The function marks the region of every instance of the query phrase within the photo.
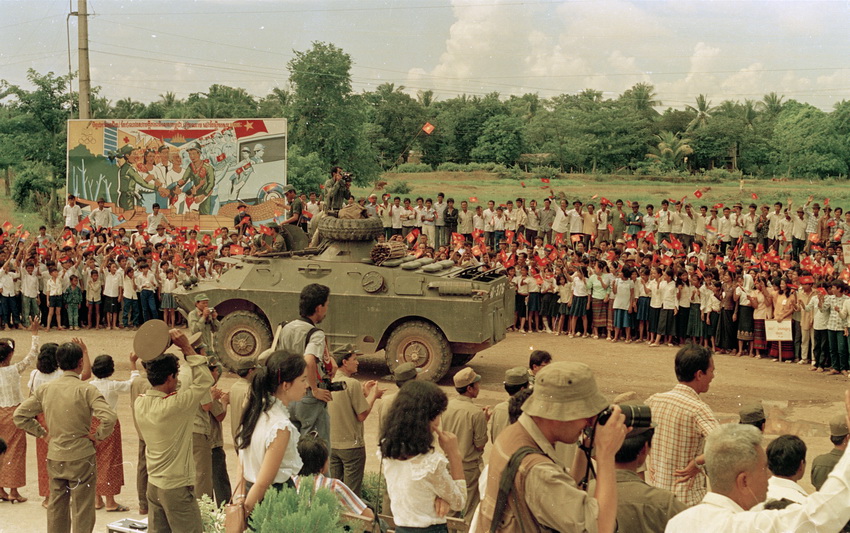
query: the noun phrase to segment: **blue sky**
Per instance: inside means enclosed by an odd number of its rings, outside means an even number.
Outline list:
[[[490,0],[143,0],[89,0],[92,80],[112,102],[128,96],[148,103],[169,90],[183,97],[218,83],[242,87],[256,95],[265,95],[272,87],[287,87],[286,65],[295,50],[307,50],[313,41],[332,42],[351,55],[355,65],[352,72],[355,91],[370,90],[384,81],[406,86],[412,95],[419,89],[433,89],[440,100],[462,93],[483,94],[496,91],[504,95],[532,92],[545,97],[594,88],[613,98],[638,81],[653,83],[663,107],[682,108],[704,92],[715,105],[725,99],[758,99],[771,91],[830,110],[836,102],[850,98],[850,30],[850,1],[764,1]],[[61,0],[0,0],[0,79],[26,85],[26,68],[63,73],[69,71],[65,30],[68,3]],[[72,68],[76,69],[76,20],[71,17]]]

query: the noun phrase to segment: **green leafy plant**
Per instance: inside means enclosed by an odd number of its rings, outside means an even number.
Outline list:
[[[198,501],[204,533],[225,533],[225,523],[224,502],[218,507],[209,495],[204,494]]]
[[[294,533],[343,533],[344,529],[340,523],[340,505],[335,493],[321,487],[318,491],[302,490],[299,494],[295,489],[287,487],[280,491],[272,490],[267,491],[262,501],[254,508],[249,520],[251,528],[258,533],[277,533],[281,532]],[[300,486],[313,488],[314,484],[312,476],[300,479]]]
[[[421,163],[418,164],[414,163],[405,163],[397,166],[394,170],[394,172],[401,173],[415,173],[432,172],[433,170],[431,166],[427,164]]]
[[[382,514],[382,493],[386,486],[385,481],[378,472],[365,472],[361,489],[362,493],[361,495],[363,500],[371,504],[375,509],[377,514]]]

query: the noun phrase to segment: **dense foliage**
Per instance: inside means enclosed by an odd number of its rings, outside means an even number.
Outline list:
[[[95,91],[91,108],[94,118],[230,118],[287,117],[290,127],[290,177],[297,187],[316,190],[333,163],[354,172],[360,185],[377,179],[381,171],[398,168],[401,172],[486,168],[506,177],[520,177],[520,170],[531,172],[590,172],[647,175],[702,174],[716,168],[758,177],[844,178],[850,167],[850,102],[842,101],[829,113],[770,92],[761,101],[724,101],[714,106],[708,95],[698,95],[685,110],[662,109],[651,84],[639,83],[615,98],[603,98],[603,92],[591,89],[544,99],[535,94],[503,97],[496,93],[437,100],[432,91],[419,91],[414,98],[402,87],[387,82],[368,92],[354,93],[351,83],[352,58],[333,44],[317,42],[307,51],[297,51],[287,66],[291,76],[289,88],[277,88],[261,98],[250,94],[244,89],[215,84],[206,92],[191,93],[185,100],[168,91],[155,102],[143,103],[129,97],[110,103]],[[69,77],[29,71],[30,90],[3,82],[0,86],[0,170],[11,168],[23,173],[39,194],[63,181],[65,170],[65,121],[76,116],[76,95],[68,91]],[[14,196],[21,208],[33,204],[30,187],[17,186]],[[426,121],[436,127],[430,135],[421,130]]]

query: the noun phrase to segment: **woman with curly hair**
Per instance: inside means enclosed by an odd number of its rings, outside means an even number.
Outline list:
[[[391,505],[397,533],[411,533],[415,532],[436,533],[448,531],[445,517],[449,510],[459,511],[464,508],[466,497],[466,484],[456,435],[440,430],[441,415],[446,409],[448,401],[444,392],[434,383],[422,381],[410,381],[403,386],[394,400],[386,417],[387,422],[379,438],[383,469],[387,482],[387,491],[391,496]],[[434,450],[434,432],[445,455]]]
[[[292,422],[287,406],[291,403],[302,399],[307,389],[306,364],[304,357],[283,351],[276,351],[270,355],[265,365],[258,366],[252,378],[250,393],[235,440],[240,462],[239,479],[244,479],[246,494],[237,494],[236,499],[243,498],[246,511],[251,512],[257,503],[261,501],[269,488],[282,489],[284,485],[294,486],[292,479],[301,469],[303,464],[297,449],[300,434]]]

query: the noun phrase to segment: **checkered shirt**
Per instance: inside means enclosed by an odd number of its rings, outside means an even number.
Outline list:
[[[703,452],[705,437],[720,425],[710,408],[690,386],[679,383],[671,391],[653,395],[645,402],[652,408],[652,419],[656,426],[647,467],[647,482],[653,486],[669,490],[687,506],[693,506],[700,502],[707,492],[705,474],[701,471],[693,478],[683,483],[676,483],[675,471],[686,468],[687,464]]]

